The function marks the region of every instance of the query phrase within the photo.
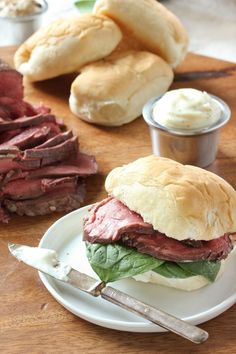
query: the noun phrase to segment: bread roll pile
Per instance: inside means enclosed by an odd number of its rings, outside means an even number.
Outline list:
[[[97,0],[92,14],[57,20],[38,31],[27,40],[17,51],[14,58],[16,69],[31,81],[38,81],[77,71],[79,75],[72,84],[69,102],[72,112],[80,118],[88,122],[108,126],[117,126],[128,123],[141,115],[142,108],[146,101],[152,97],[163,94],[169,87],[173,80],[173,70],[183,59],[187,51],[188,40],[187,33],[177,18],[162,5],[155,0]]]

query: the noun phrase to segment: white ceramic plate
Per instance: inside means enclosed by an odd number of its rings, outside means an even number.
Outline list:
[[[236,283],[235,279],[236,259],[236,255],[234,252],[227,263],[225,271],[221,278],[214,283],[199,290],[191,292],[187,292],[165,287],[137,282],[132,279],[127,279],[115,282],[111,285],[135,297],[193,324],[199,324],[215,317],[220,314],[233,305],[236,301]],[[39,273],[41,279],[45,286],[55,299],[67,309],[76,315],[88,321],[104,327],[120,330],[134,332],[162,332],[165,330],[123,309],[104,300],[99,297],[95,298],[92,296],[43,274]],[[89,207],[84,207],[69,214],[60,219],[51,226],[42,238],[39,247],[55,249],[62,261],[69,263],[72,267],[90,275],[97,277],[91,268],[87,260],[85,253],[85,247],[82,241],[82,220]]]

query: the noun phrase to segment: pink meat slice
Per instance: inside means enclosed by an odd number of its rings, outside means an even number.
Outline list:
[[[85,187],[83,181],[74,188],[68,187],[62,187],[56,190],[57,191],[53,190],[46,194],[34,199],[20,200],[17,201],[9,199],[5,199],[3,202],[4,208],[11,213],[15,213],[21,216],[25,215],[29,216],[46,215],[55,212],[68,212],[75,209],[79,208],[84,201],[85,193]]]
[[[232,249],[232,243],[228,234],[222,236],[210,241],[191,241],[187,237],[185,241],[178,241],[159,232],[154,230],[151,224],[145,223],[140,215],[132,211],[115,198],[108,198],[93,207],[90,217],[85,220],[84,225],[84,240],[93,243],[101,243],[122,242],[124,245],[135,248],[142,253],[148,254],[160,259],[177,262],[206,260],[215,261],[225,259]]]
[[[20,179],[13,180],[4,185],[1,191],[1,198],[9,198],[13,200],[18,200],[33,199],[43,195],[52,191],[56,191],[62,188],[68,189],[69,188],[74,191],[76,190],[77,182],[77,177],[64,177],[62,178],[50,179],[46,178],[30,180]]]
[[[48,109],[44,109],[36,108],[29,103],[25,101],[10,97],[0,96],[0,116],[3,120],[4,121],[14,120],[24,116],[30,117],[39,114],[47,114],[49,113]]]
[[[140,215],[128,209],[126,206],[116,199],[111,197],[106,199],[99,203],[93,208],[89,218],[85,221],[84,228],[84,240],[94,243],[94,242],[103,243],[109,243],[114,242],[120,240],[123,234],[127,232],[127,230],[131,231],[135,231],[146,234],[149,234],[153,232],[153,229],[151,225],[147,223],[145,223]]]
[[[15,99],[22,100],[23,98],[23,78],[21,74],[12,68],[6,63],[2,60],[0,58],[0,97],[10,97]]]
[[[27,179],[37,178],[42,177],[51,177],[74,176],[86,176],[94,174],[98,172],[98,166],[96,160],[94,156],[89,155],[79,152],[76,159],[70,159],[67,161],[63,161],[56,165],[46,166],[30,171],[25,175]]]
[[[28,117],[24,116],[16,119],[12,121],[5,121],[0,124],[0,132],[8,131],[9,130],[13,130],[26,127],[30,127],[41,124],[41,123],[50,122],[56,123],[56,120],[54,115],[48,114],[36,114],[38,115]]]
[[[3,143],[11,139],[15,136],[19,134],[23,131],[23,129],[19,129],[21,128],[13,130],[6,131],[0,134],[0,143]]]
[[[43,143],[37,146],[36,149],[41,149],[43,148],[55,146],[59,144],[68,140],[73,137],[72,131],[68,130],[70,131],[63,132],[65,133],[60,133],[55,136],[54,136]]]
[[[19,134],[10,139],[6,142],[0,144],[0,149],[1,147],[10,146],[16,146],[22,150],[29,148],[35,147],[36,145],[40,144],[46,140],[50,134],[50,126],[45,125],[41,125],[41,126],[34,127],[26,129]]]

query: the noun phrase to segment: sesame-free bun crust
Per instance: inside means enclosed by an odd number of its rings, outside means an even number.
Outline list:
[[[168,88],[172,82],[173,78],[173,72],[169,65],[161,58],[149,52],[131,51],[126,51],[122,52],[117,52],[102,60],[88,65],[81,69],[81,73],[74,81],[71,88],[71,93],[69,101],[72,112],[82,119],[92,123],[110,126],[117,126],[128,123],[141,115],[143,106],[151,97],[163,94]]]
[[[209,240],[220,237],[226,233],[232,233],[236,231],[236,191],[222,178],[210,172],[194,166],[183,165],[170,159],[152,156],[141,158],[125,166],[116,168],[110,172],[106,179],[105,186],[107,192],[115,197],[126,205],[132,210],[140,214],[145,221],[153,225],[154,229],[169,236],[178,240],[190,239],[195,240]]]
[[[101,15],[90,15],[92,14],[68,18],[58,19],[47,26],[40,29],[35,33],[23,44],[19,48],[16,52],[14,57],[14,61],[16,69],[31,81],[36,81],[43,80],[80,70],[81,67],[89,63],[102,58],[110,54],[115,48],[122,38],[122,34],[118,26],[112,20]]]
[[[94,13],[106,15],[114,20],[120,27],[125,35],[125,37],[132,38],[134,42],[137,41],[142,45],[143,49],[150,51],[158,55],[168,62],[172,67],[176,67],[184,58],[187,51],[188,41],[187,33],[179,20],[176,16],[155,0],[97,0],[94,7]]]

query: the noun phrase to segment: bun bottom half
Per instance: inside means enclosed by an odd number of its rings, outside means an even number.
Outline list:
[[[193,291],[201,288],[207,285],[211,285],[211,282],[204,277],[199,275],[181,279],[179,278],[168,278],[161,275],[155,272],[151,271],[145,273],[134,276],[132,277],[137,281],[138,281],[160,285],[186,291]],[[224,273],[225,264],[226,261],[221,261],[221,266],[218,274],[216,280]]]

